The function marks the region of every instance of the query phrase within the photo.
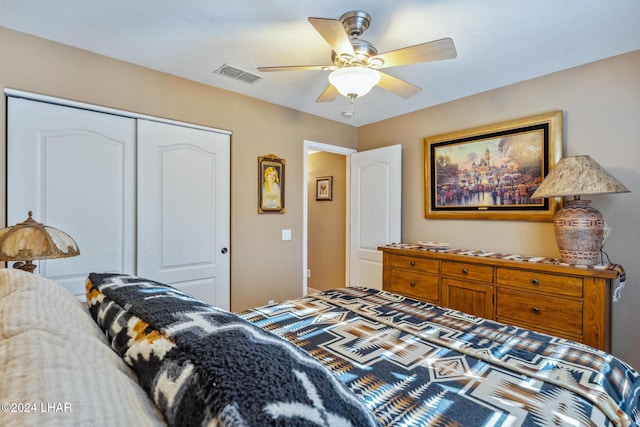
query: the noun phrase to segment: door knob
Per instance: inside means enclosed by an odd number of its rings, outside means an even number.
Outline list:
[[[225,247],[221,249],[221,253],[224,254],[226,254],[228,251],[229,250]]]

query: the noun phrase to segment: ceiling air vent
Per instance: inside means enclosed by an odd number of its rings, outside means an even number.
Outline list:
[[[214,73],[234,79],[240,81],[251,84],[255,83],[264,77],[257,75],[250,72],[236,67],[228,64],[224,64],[217,69]]]

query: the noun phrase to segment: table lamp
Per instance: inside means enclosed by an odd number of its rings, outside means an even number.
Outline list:
[[[532,199],[543,198],[573,196],[573,200],[565,200],[562,208],[554,215],[554,228],[556,240],[559,248],[561,261],[570,264],[590,266],[596,264],[603,245],[605,224],[602,214],[596,209],[590,205],[590,200],[581,200],[580,195],[587,195],[631,192],[627,188],[588,155],[561,158],[553,169],[546,177],[531,197]]]
[[[36,267],[32,260],[73,257],[80,254],[77,244],[68,234],[56,228],[42,224],[32,219],[32,212],[28,211],[28,219],[20,223],[0,230],[0,261],[16,261],[12,267],[33,273]]]

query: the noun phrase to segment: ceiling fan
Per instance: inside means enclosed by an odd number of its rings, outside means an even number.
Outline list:
[[[367,13],[360,11],[351,11],[342,15],[339,20],[335,19],[309,17],[308,20],[331,47],[331,65],[312,65],[257,67],[260,72],[311,70],[333,71],[329,76],[330,84],[316,100],[316,102],[333,101],[339,93],[349,98],[352,102],[357,97],[365,95],[376,85],[403,98],[407,99],[421,92],[421,88],[384,72],[379,69],[422,62],[450,59],[456,58],[457,54],[452,39],[446,38],[379,54],[372,43],[359,38],[369,26],[372,18]]]

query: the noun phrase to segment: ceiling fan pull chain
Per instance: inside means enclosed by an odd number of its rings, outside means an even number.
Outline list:
[[[345,117],[349,117],[350,123],[353,124],[354,122],[354,117],[355,113],[354,102],[356,96],[349,96],[350,102],[350,109],[348,110],[343,111],[342,114]]]

